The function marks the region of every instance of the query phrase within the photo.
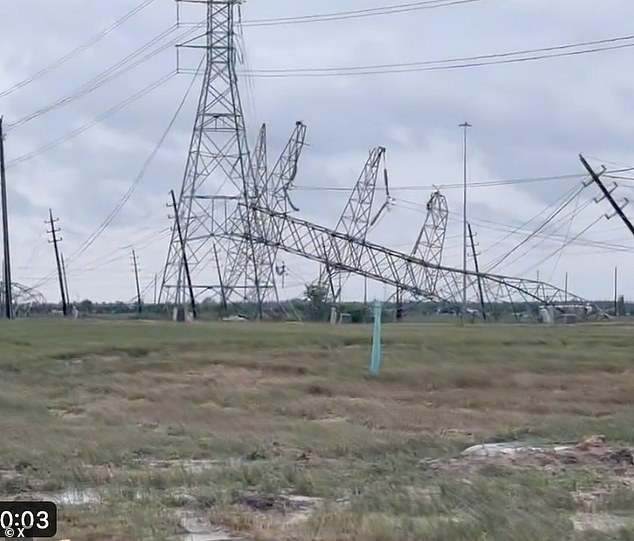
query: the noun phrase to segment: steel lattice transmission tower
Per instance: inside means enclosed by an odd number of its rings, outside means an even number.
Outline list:
[[[356,240],[365,241],[370,228],[377,223],[378,219],[388,207],[390,200],[387,171],[385,161],[386,149],[382,147],[376,147],[370,151],[368,159],[360,176],[354,186],[344,209],[335,227],[335,231],[341,232]],[[335,303],[340,301],[343,286],[351,273],[337,271],[327,267],[322,269],[318,283],[328,291],[328,299]],[[386,193],[386,200],[376,214],[372,215],[378,178],[382,167]],[[354,256],[351,252],[350,257]]]
[[[446,197],[437,190],[431,196],[426,206],[427,211],[426,218],[411,253],[412,256],[430,263],[431,267],[419,269],[419,280],[426,284],[426,291],[436,291],[438,281],[441,275],[437,267],[441,266],[448,219],[448,206]]]
[[[183,238],[181,243],[174,227],[162,280],[159,302],[182,304],[188,296],[184,262],[186,255],[193,290],[220,293],[225,303],[239,292],[240,300],[252,300],[254,293],[261,306],[265,296],[263,292],[273,285],[261,280],[261,266],[268,261],[251,241],[239,241],[217,233],[228,228],[235,233],[255,226],[246,212],[237,203],[251,202],[256,192],[256,175],[253,169],[249,150],[236,70],[238,51],[236,29],[239,22],[239,0],[181,0],[206,5],[206,30],[199,45],[193,40],[184,46],[205,48],[203,82],[183,181],[175,213],[180,222]]]

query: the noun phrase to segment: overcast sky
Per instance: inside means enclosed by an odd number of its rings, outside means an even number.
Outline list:
[[[630,73],[633,47],[594,54],[457,70],[319,78],[241,78],[242,99],[252,142],[262,121],[268,123],[270,159],[280,152],[297,119],[308,124],[308,140],[293,197],[304,218],[333,227],[346,202],[347,192],[306,189],[312,187],[353,187],[372,146],[385,146],[395,205],[368,238],[409,253],[424,219],[424,205],[432,192],[426,187],[462,182],[462,134],[457,124],[470,121],[469,182],[583,174],[577,155],[584,152],[595,166],[624,167],[634,163],[632,128],[634,82]],[[14,279],[27,286],[36,284],[50,301],[60,298],[55,280],[49,277],[56,264],[44,223],[50,206],[60,221],[72,299],[131,300],[134,295],[130,248],[137,248],[144,288],[162,268],[169,242],[168,191],[180,188],[200,81],[191,93],[173,129],[125,208],[102,236],[79,259],[70,257],[113,210],[139,173],[166,128],[192,79],[183,73],[80,135],[7,169]],[[338,21],[263,27],[244,25],[245,69],[345,67],[426,61],[530,49],[633,35],[634,5],[628,0],[482,0],[448,7]],[[11,129],[13,123],[72,93],[177,22],[173,0],[155,0],[150,6],[67,63],[0,99],[8,133],[5,142],[8,162],[41,148],[96,118],[176,68],[176,53],[173,46],[96,90]],[[556,222],[555,236],[530,243],[495,270],[503,274],[542,278],[562,287],[568,271],[571,291],[587,298],[611,298],[614,266],[620,268],[620,291],[630,299],[634,292],[634,258],[626,252],[633,240],[619,219],[601,220],[560,256],[544,259],[610,209],[607,202],[585,204],[598,194],[596,186],[589,186],[561,216],[585,206],[575,219]],[[59,59],[123,15],[142,0],[21,0],[0,6],[0,94]],[[509,231],[530,219],[580,184],[583,177],[472,188],[469,192],[469,218],[477,235],[483,269],[524,239],[528,231],[508,236]],[[321,0],[317,1],[249,0],[243,8],[244,21],[344,11],[404,3],[396,0]],[[461,189],[445,189],[451,212],[444,263],[461,266]],[[300,295],[304,283],[315,278],[315,266],[294,257],[283,257],[289,269],[284,296]],[[361,297],[363,281],[351,280],[343,297]],[[182,67],[195,68],[200,52],[190,52],[179,58]],[[184,21],[201,21],[201,8],[189,7],[181,13]],[[634,183],[619,180],[618,199],[631,196]],[[369,296],[383,298],[392,292],[380,285],[371,285]],[[159,41],[166,44],[187,28],[180,28]],[[144,300],[153,300],[150,287]],[[397,190],[400,185],[420,189]]]

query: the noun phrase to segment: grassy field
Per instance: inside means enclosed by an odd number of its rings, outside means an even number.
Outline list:
[[[91,490],[90,502],[62,504],[58,539],[97,540],[182,539],[185,513],[250,541],[356,540],[360,541],[557,540],[634,539],[634,467],[601,467],[580,463],[557,468],[486,461],[472,465],[460,454],[475,443],[502,441],[573,442],[601,433],[612,446],[634,447],[634,327],[614,325],[567,326],[513,326],[387,325],[384,330],[384,369],[379,379],[367,375],[371,328],[311,325],[205,324],[179,325],[153,322],[72,322],[33,320],[0,324],[0,495],[6,499],[46,496],[65,490]],[[574,528],[574,519],[591,525]]]

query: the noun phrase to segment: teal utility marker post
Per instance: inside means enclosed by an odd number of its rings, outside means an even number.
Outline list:
[[[379,301],[375,301],[374,306],[374,318],[373,337],[371,359],[370,371],[372,375],[377,376],[379,375],[381,366],[381,329],[382,309],[382,305]]]

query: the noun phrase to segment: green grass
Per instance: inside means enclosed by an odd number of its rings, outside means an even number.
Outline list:
[[[573,442],[593,434],[604,434],[610,443],[634,446],[631,410],[634,381],[632,328],[624,325],[522,326],[385,325],[383,371],[379,379],[369,376],[370,326],[335,327],[305,324],[176,324],[136,321],[59,321],[42,319],[10,322],[0,325],[0,431],[0,493],[6,497],[27,497],[71,487],[96,487],[102,496],[101,505],[61,508],[60,536],[72,539],[165,539],[178,532],[177,509],[194,509],[254,540],[429,540],[594,539],[593,534],[573,531],[570,516],[579,508],[573,497],[577,491],[615,484],[604,471],[526,472],[492,464],[470,474],[441,473],[428,466],[434,460],[446,461],[473,443],[519,439]],[[286,493],[324,498],[324,505],[306,522],[284,527],[284,516],[251,510],[234,502],[244,492],[274,498]],[[633,493],[622,487],[600,504],[602,512],[627,513],[634,511]],[[151,460],[215,460],[206,471],[190,471],[183,467],[148,467]],[[628,540],[634,533],[626,531],[607,534]]]

